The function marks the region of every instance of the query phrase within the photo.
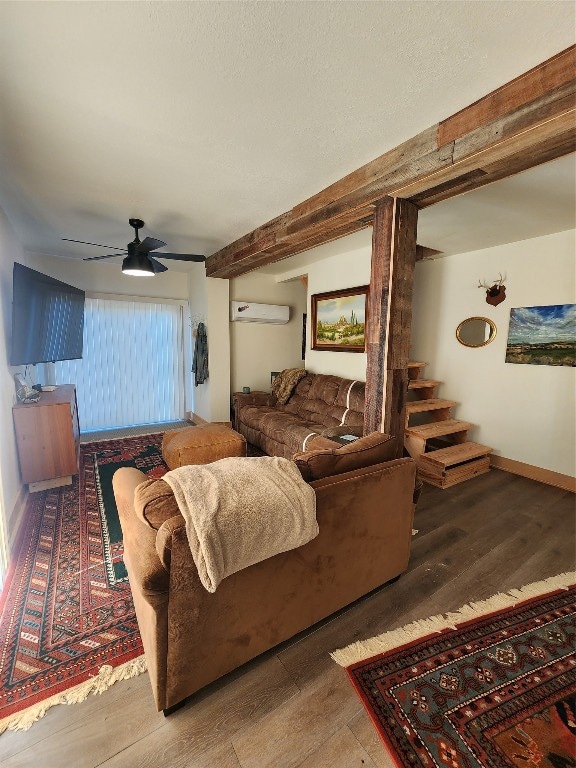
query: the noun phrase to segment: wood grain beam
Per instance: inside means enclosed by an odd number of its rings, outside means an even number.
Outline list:
[[[498,119],[534,100],[540,98],[573,81],[576,68],[576,47],[572,46],[518,77],[440,123],[438,127],[438,145],[440,146],[463,137],[480,126]]]
[[[423,207],[501,179],[574,151],[576,146],[576,46],[572,46],[440,123],[428,129],[360,168],[285,213],[230,244],[207,259],[206,271],[209,276],[226,278],[238,275],[277,261],[370,224],[371,208],[387,197],[406,198]]]
[[[416,240],[418,209],[412,202],[396,198],[386,198],[377,208],[374,216],[370,288],[368,305],[366,390],[364,420],[364,434],[374,431],[381,431],[398,437],[398,456],[402,456],[408,382],[408,364],[410,347],[413,281],[417,247]]]

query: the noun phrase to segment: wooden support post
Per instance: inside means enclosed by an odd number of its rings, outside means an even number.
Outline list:
[[[364,432],[380,431],[398,436],[398,456],[402,456],[406,408],[406,396],[408,385],[408,366],[410,345],[413,279],[416,256],[416,243],[418,208],[412,203],[403,199],[385,198],[377,207],[374,215],[370,291],[368,304],[366,397],[364,419]]]

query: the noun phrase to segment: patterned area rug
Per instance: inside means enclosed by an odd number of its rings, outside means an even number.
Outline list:
[[[461,609],[458,613],[434,617],[335,652],[332,656],[346,670],[371,719],[397,767],[426,768],[573,768],[576,764],[576,574],[564,574]]]
[[[0,604],[0,731],[27,728],[55,704],[82,701],[92,692],[100,693],[115,682],[142,673],[146,667],[129,585],[124,568],[121,531],[111,483],[113,474],[120,466],[136,466],[151,477],[161,477],[166,470],[160,451],[162,434],[156,434],[86,444],[81,446],[80,471],[72,485],[29,495],[18,547],[5,585]]]

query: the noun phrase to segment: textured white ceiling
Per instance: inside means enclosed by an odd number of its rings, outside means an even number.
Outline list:
[[[133,237],[126,220],[133,215],[145,219],[147,232],[167,241],[169,250],[210,253],[312,195],[334,181],[574,43],[575,11],[573,2],[517,0],[369,2],[15,2],[0,1],[0,202],[26,249],[71,257],[93,256],[98,249],[61,242],[63,236],[121,246]]]

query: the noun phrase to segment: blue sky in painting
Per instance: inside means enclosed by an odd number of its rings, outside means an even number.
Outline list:
[[[515,308],[511,309],[508,344],[529,344],[559,341],[576,341],[576,305],[572,304],[564,305],[555,305]]]
[[[319,301],[317,307],[317,319],[328,324],[334,324],[343,316],[349,321],[353,310],[355,311],[358,322],[363,323],[365,318],[365,296],[363,294],[354,296],[323,300]]]

